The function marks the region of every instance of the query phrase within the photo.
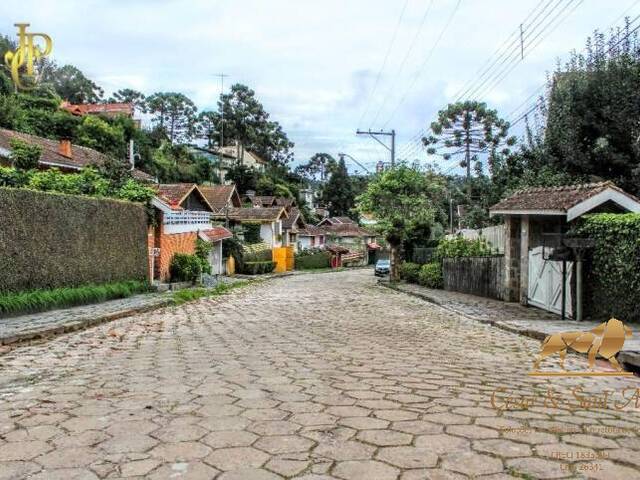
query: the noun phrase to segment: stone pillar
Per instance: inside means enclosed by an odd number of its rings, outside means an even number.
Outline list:
[[[520,271],[519,300],[522,305],[528,305],[528,268],[529,256],[530,234],[530,219],[528,215],[524,215],[521,219],[520,226]]]
[[[519,300],[520,264],[520,223],[518,218],[508,214],[505,218],[505,253],[504,264],[505,268],[504,277],[504,300],[510,302],[514,302]]]

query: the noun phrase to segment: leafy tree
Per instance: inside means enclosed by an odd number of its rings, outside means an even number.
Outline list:
[[[294,171],[308,180],[316,181],[318,180],[322,182],[326,180],[326,175],[331,169],[335,168],[336,161],[329,153],[315,153],[306,164],[299,165]]]
[[[234,183],[239,193],[244,193],[250,190],[256,191],[257,188],[258,174],[254,169],[241,164],[230,167],[225,175],[225,179]]]
[[[201,111],[197,118],[196,125],[196,132],[198,137],[206,140],[208,149],[213,149],[215,145],[219,145],[220,141],[220,115],[218,112],[208,111]]]
[[[30,144],[18,139],[10,139],[11,153],[11,158],[13,166],[17,169],[22,170],[31,170],[37,168],[42,152],[42,148],[39,146]]]
[[[328,205],[332,216],[346,216],[350,214],[355,204],[355,197],[352,183],[345,164],[344,158],[341,158],[332,170],[329,180],[323,187],[321,197],[324,204]]]
[[[129,103],[133,104],[136,109],[144,113],[146,110],[146,98],[144,94],[136,90],[128,88],[117,90],[109,99],[109,102],[118,103]]]
[[[219,103],[219,110],[224,112],[224,121],[225,143],[231,144],[235,139],[241,143],[241,148],[249,149],[269,161],[279,164],[285,164],[292,160],[292,154],[291,150],[293,146],[279,124],[269,120],[269,115],[265,110],[262,104],[256,99],[254,91],[242,84],[233,84],[229,93],[221,95]]]
[[[544,141],[550,164],[570,175],[612,180],[627,191],[636,194],[640,194],[640,89],[640,44],[636,33],[632,35],[628,21],[626,27],[613,33],[607,38],[604,34],[597,32],[587,42],[586,54],[573,53],[567,63],[558,69],[550,79],[549,86],[548,113]]]
[[[42,81],[51,84],[59,96],[63,99],[73,104],[88,103],[98,103],[102,98],[104,91],[98,85],[86,77],[77,67],[70,65],[65,65],[58,68],[54,64],[49,68],[45,69]]]
[[[509,150],[506,146],[515,145],[516,138],[508,136],[509,123],[498,117],[496,110],[488,109],[485,103],[474,101],[465,101],[449,105],[438,113],[438,120],[431,124],[431,130],[433,134],[422,139],[423,143],[427,148],[427,152],[432,155],[439,153],[446,159],[462,157],[459,166],[467,168],[467,179],[470,182],[472,161],[476,163],[476,171],[482,171],[482,166],[479,154],[488,153],[490,165],[500,147],[504,147],[501,153],[508,154]],[[468,193],[471,194],[471,187],[469,182]]]
[[[194,103],[187,97],[181,93],[171,92],[160,92],[154,94],[147,98],[147,111],[155,116],[154,121],[160,128],[164,130],[171,143],[177,143],[188,140],[193,137],[193,131],[195,116],[197,109]]]
[[[378,221],[379,228],[385,235],[391,250],[391,270],[390,277],[392,281],[398,281],[399,250],[408,233],[418,228],[424,229],[426,225],[433,225],[438,214],[438,199],[444,195],[444,187],[442,179],[431,173],[426,174],[401,164],[378,175],[369,183],[364,193],[357,198],[358,210],[362,213],[372,213]]]
[[[82,120],[76,131],[76,141],[80,144],[114,156],[120,159],[124,159],[123,151],[125,147],[125,142],[124,133],[122,129],[97,116],[91,115],[86,115]]]

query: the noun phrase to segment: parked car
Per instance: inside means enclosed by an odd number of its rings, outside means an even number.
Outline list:
[[[388,275],[390,271],[390,261],[387,259],[382,259],[377,261],[375,265],[374,274],[377,276],[381,276]]]

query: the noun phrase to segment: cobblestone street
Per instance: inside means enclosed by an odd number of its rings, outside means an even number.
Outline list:
[[[134,478],[174,479],[269,480],[281,478],[363,480],[570,478],[640,479],[640,411],[630,399],[639,384],[635,377],[528,377],[540,342],[456,315],[436,305],[376,285],[371,269],[283,277],[237,290],[225,296],[162,309],[61,336],[46,343],[19,347],[0,357],[0,480],[25,478],[62,480]],[[568,355],[567,369],[586,369],[586,358]],[[591,395],[591,401],[607,399],[607,408],[594,409],[577,403]],[[543,362],[542,369],[557,370],[557,355]],[[605,362],[598,362],[598,370],[610,369]]]

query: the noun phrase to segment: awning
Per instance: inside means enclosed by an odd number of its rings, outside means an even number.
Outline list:
[[[367,243],[367,245],[368,249],[373,250],[381,249],[382,247],[378,244],[375,242],[370,242],[372,243]]]
[[[218,226],[208,230],[200,231],[199,233],[200,239],[211,242],[217,242],[232,237],[233,233],[224,227]]]

